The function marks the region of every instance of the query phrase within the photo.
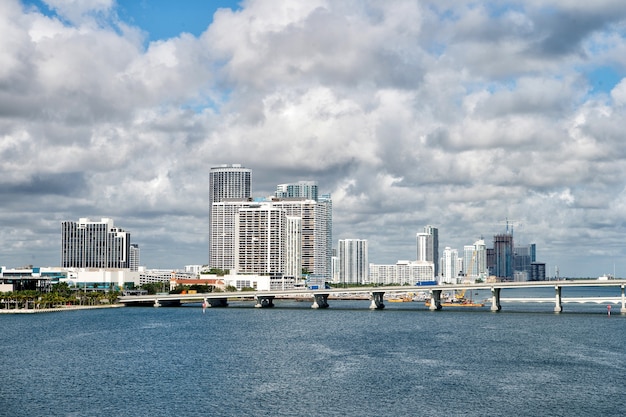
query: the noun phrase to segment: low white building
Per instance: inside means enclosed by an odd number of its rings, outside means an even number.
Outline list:
[[[7,292],[25,290],[30,290],[47,291],[51,286],[67,276],[67,272],[64,268],[54,267],[34,267],[8,268],[5,266],[0,266],[0,292]]]
[[[431,281],[435,280],[434,271],[434,263],[427,261],[412,261],[400,260],[395,264],[369,264],[369,283],[384,285],[414,285],[420,282]]]
[[[185,265],[184,270],[184,272],[194,274],[198,276],[201,272],[203,268],[203,265]]]
[[[194,271],[184,271],[169,269],[147,269],[144,267],[139,267],[139,281],[140,285],[151,283],[162,283],[167,286],[172,280],[183,279],[196,279],[200,276]]]
[[[118,290],[125,288],[135,287],[139,285],[139,272],[131,270],[127,268],[120,269],[80,268],[68,268],[67,277],[59,281],[66,282],[71,286],[88,289],[101,289],[105,290],[109,289]]]
[[[295,281],[293,277],[264,275],[244,274],[239,275],[225,275],[223,278],[225,286],[230,286],[234,287],[238,290],[245,288],[252,288],[258,291],[273,291],[294,289]]]

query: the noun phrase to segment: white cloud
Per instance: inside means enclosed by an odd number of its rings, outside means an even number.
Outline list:
[[[488,3],[448,1],[332,2],[246,1],[238,11],[219,10],[200,37],[187,34],[145,45],[141,29],[120,22],[114,1],[48,1],[58,16],[49,17],[14,0],[0,3],[0,188],[5,206],[0,218],[12,226],[0,231],[0,238],[7,242],[3,264],[26,263],[29,244],[52,264],[59,254],[54,242],[47,250],[38,235],[55,242],[59,220],[110,215],[148,249],[141,251],[146,262],[162,262],[163,240],[181,249],[167,266],[206,262],[205,231],[208,169],[218,163],[241,163],[252,169],[254,194],[269,195],[278,183],[313,178],[334,197],[336,239],[342,237],[370,238],[371,260],[380,263],[413,258],[415,232],[427,224],[439,225],[444,246],[460,247],[502,229],[501,218],[525,219],[519,237],[536,240],[540,260],[559,264],[582,234],[593,236],[597,244],[619,248],[626,155],[622,126],[626,110],[626,85],[624,79],[607,95],[593,93],[584,74],[596,65],[609,65],[624,76],[626,10],[622,2],[512,2],[495,9]],[[615,226],[605,239],[590,231],[610,229],[608,221]],[[580,266],[561,266],[562,274],[576,274]],[[599,275],[587,261],[588,275]],[[617,197],[614,204],[599,203]],[[574,17],[580,25],[566,24]],[[15,241],[22,234],[28,242]]]
[[[42,0],[60,16],[75,24],[85,23],[85,18],[89,21],[98,15],[105,16],[109,14],[115,4],[115,0]]]
[[[613,88],[611,92],[611,96],[615,104],[619,106],[623,106],[626,105],[626,78],[624,78]]]

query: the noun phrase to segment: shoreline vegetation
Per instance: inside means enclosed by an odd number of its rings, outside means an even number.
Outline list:
[[[114,308],[119,308],[124,307],[125,304],[117,303],[115,304],[87,305],[62,305],[54,307],[48,308],[28,308],[6,309],[0,309],[0,314],[29,314],[42,313],[57,312],[68,311],[87,310],[91,309]]]
[[[21,289],[16,291],[4,292],[0,292],[0,314],[13,313],[18,314],[42,312],[68,311],[95,308],[104,308],[117,305],[122,306],[118,301],[120,293],[112,288],[93,288],[89,291],[75,287],[71,287],[66,283],[56,283],[46,292],[33,289]]]

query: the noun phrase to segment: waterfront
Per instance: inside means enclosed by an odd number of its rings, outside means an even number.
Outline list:
[[[626,402],[623,392],[626,381],[626,315],[606,316],[606,306],[590,305],[567,306],[564,313],[554,314],[547,305],[512,304],[495,314],[485,309],[430,312],[420,303],[389,303],[383,311],[369,311],[369,301],[334,301],[328,310],[311,310],[307,302],[277,301],[274,309],[254,309],[251,302],[233,302],[229,308],[203,311],[198,305],[175,308],[128,308],[79,311],[60,314],[8,315],[1,317],[0,415],[13,416],[136,416],[145,415],[290,416],[320,414],[331,416],[464,415],[623,416]]]

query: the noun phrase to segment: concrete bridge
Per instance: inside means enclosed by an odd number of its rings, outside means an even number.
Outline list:
[[[564,303],[581,303],[616,304],[620,305],[620,313],[626,314],[626,298],[625,294],[626,280],[576,280],[564,281],[507,282],[470,284],[453,284],[439,285],[339,288],[315,290],[254,291],[188,294],[166,294],[125,296],[119,297],[119,302],[130,305],[176,306],[186,302],[202,302],[205,307],[227,307],[229,299],[251,299],[256,301],[255,307],[264,308],[273,307],[275,298],[292,298],[304,297],[313,299],[312,308],[316,309],[329,307],[328,299],[332,296],[337,297],[348,295],[358,297],[367,296],[371,302],[370,309],[381,309],[385,307],[383,298],[385,294],[398,294],[410,292],[428,292],[430,296],[430,310],[442,310],[442,294],[446,292],[484,290],[490,291],[491,297],[491,311],[500,311],[504,302],[554,303],[554,312],[562,312]],[[562,297],[562,289],[574,287],[609,287],[620,288],[622,296],[608,297]],[[554,297],[545,298],[531,297],[523,298],[502,298],[500,294],[511,288],[554,288]]]

